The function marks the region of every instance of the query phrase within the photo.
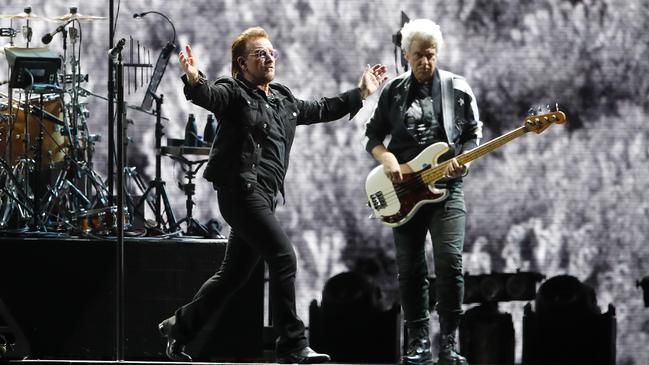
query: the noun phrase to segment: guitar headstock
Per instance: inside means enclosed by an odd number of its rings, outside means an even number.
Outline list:
[[[562,124],[566,122],[566,117],[564,113],[558,109],[558,105],[555,104],[555,111],[551,111],[549,105],[544,108],[531,108],[529,114],[524,121],[524,125],[528,131],[533,131],[539,134],[548,128],[554,123],[558,124]]]

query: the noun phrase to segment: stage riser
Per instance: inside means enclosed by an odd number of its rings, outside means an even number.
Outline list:
[[[117,299],[116,266],[117,250],[115,241],[63,240],[40,240],[0,239],[1,275],[0,296],[31,344],[31,358],[46,359],[77,359],[114,360],[116,353],[116,309]],[[125,243],[125,360],[163,360],[164,342],[157,333],[157,323],[172,314],[177,307],[189,301],[203,282],[215,272],[223,258],[225,243],[220,241],[190,242],[150,241],[129,242]],[[198,360],[212,361],[223,359],[254,359],[262,356],[263,301],[264,293],[263,265],[259,266],[250,282],[231,300],[221,317],[206,324],[206,330],[189,347]]]

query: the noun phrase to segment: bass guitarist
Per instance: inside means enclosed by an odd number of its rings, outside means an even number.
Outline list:
[[[462,254],[464,242],[466,214],[462,185],[469,166],[457,163],[456,156],[477,146],[481,137],[481,127],[476,100],[470,87],[463,77],[437,68],[437,59],[444,45],[440,27],[429,19],[417,19],[404,25],[401,31],[402,38],[401,45],[411,70],[390,81],[382,90],[377,107],[366,125],[365,142],[366,149],[383,167],[384,172],[396,187],[413,170],[406,163],[418,155],[427,147],[437,142],[446,142],[450,148],[439,160],[450,160],[444,173],[448,197],[443,201],[424,205],[406,222],[393,228],[397,257],[399,289],[409,341],[407,353],[401,358],[404,365],[432,364],[428,304],[428,272],[425,254],[426,233],[430,233],[433,246],[438,311],[440,322],[440,340],[439,365],[466,365],[466,359],[456,352],[455,339],[464,293]],[[382,143],[387,135],[392,135],[387,147]],[[407,184],[400,188],[407,189]]]

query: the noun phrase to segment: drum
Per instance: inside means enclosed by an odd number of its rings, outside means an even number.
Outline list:
[[[42,118],[43,122],[43,136],[41,154],[41,167],[45,168],[52,163],[63,161],[66,152],[70,142],[63,134],[63,104],[59,96],[44,98]],[[15,105],[12,109],[13,119],[9,114],[9,109],[7,105],[1,105],[0,111],[0,157],[5,158],[11,146],[11,156],[7,161],[14,165],[19,158],[25,155],[25,121],[26,116],[25,109]],[[29,102],[31,106],[28,116],[30,148],[36,149],[40,129],[41,116],[39,99],[33,99]],[[33,159],[35,155],[30,150],[29,157]],[[14,118],[13,129],[11,122]]]
[[[72,220],[74,225],[78,228],[81,233],[85,234],[106,235],[115,234],[117,230],[117,206],[110,206],[108,207],[90,210],[85,211],[76,215]],[[125,228],[130,227],[130,216],[126,207],[124,207],[123,222]]]

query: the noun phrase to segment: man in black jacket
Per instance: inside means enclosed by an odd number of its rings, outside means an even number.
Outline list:
[[[264,30],[257,27],[244,30],[232,43],[232,77],[225,77],[209,83],[196,67],[196,61],[189,46],[178,56],[183,70],[184,91],[188,100],[211,111],[219,121],[219,125],[204,176],[217,190],[219,210],[231,229],[224,259],[218,272],[204,283],[191,302],[178,309],[172,317],[160,323],[159,330],[168,339],[166,355],[173,360],[190,361],[191,357],[184,352],[184,345],[192,339],[212,313],[219,311],[229,296],[245,284],[257,263],[262,259],[267,263],[269,271],[271,307],[275,330],[279,334],[276,344],[277,361],[281,363],[317,363],[329,361],[329,355],[317,353],[308,347],[304,325],[296,313],[295,291],[296,257],[291,243],[274,215],[277,194],[284,193],[284,178],[288,167],[290,151],[297,125],[332,121],[337,120],[348,114],[352,116],[362,107],[362,100],[375,91],[386,78],[386,68],[382,65],[368,66],[362,76],[358,87],[331,98],[323,98],[317,101],[304,101],[296,98],[287,87],[274,82],[277,53]]]
[[[384,171],[394,184],[401,182],[405,173],[411,173],[409,162],[434,143],[445,142],[450,148],[440,159],[450,161],[445,172],[448,199],[437,203],[424,205],[406,223],[393,228],[401,303],[409,338],[408,351],[402,359],[403,365],[432,365],[432,358],[429,325],[428,271],[425,252],[426,234],[431,233],[436,281],[437,307],[440,323],[440,348],[438,365],[466,365],[466,359],[456,352],[455,340],[464,292],[462,261],[466,216],[462,178],[468,171],[468,166],[459,164],[455,156],[476,147],[481,137],[481,125],[476,100],[470,87],[463,77],[437,68],[437,60],[443,44],[442,35],[438,25],[428,19],[418,19],[404,25],[401,31],[403,51],[412,71],[403,74],[390,81],[382,90],[376,110],[366,125],[366,149],[383,167]],[[387,147],[382,143],[387,135],[392,136]]]

